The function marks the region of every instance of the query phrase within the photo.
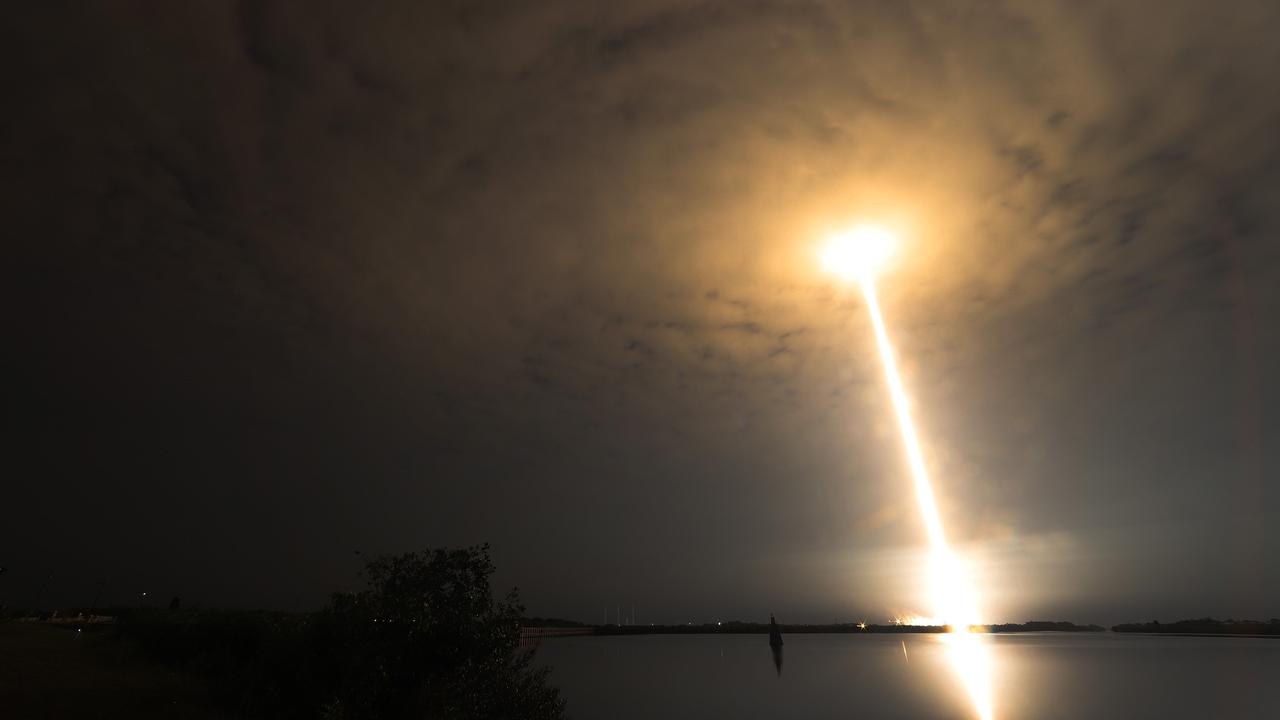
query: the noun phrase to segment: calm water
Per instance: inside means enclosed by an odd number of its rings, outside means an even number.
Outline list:
[[[646,718],[972,718],[974,714],[937,635],[851,635],[787,635],[781,674],[776,671],[766,635],[718,635],[556,638],[541,643],[539,661],[552,666],[552,678],[567,699],[569,715],[576,720]],[[1092,634],[1029,634],[989,636],[995,670],[995,718],[1280,718],[1280,640],[1141,636]]]

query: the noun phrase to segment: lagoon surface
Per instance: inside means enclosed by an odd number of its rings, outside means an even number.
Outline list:
[[[954,674],[947,649],[938,635],[898,634],[787,634],[781,673],[776,670],[766,635],[669,635],[554,638],[541,643],[537,659],[552,668],[552,681],[563,690],[569,716],[575,720],[661,718],[974,718],[974,710]],[[1280,718],[1280,639],[1153,636],[1106,633],[1031,633],[988,635],[994,669],[995,718]]]

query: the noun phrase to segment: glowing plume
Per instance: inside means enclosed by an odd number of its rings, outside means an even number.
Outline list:
[[[918,505],[925,525],[931,550],[930,573],[934,616],[951,627],[944,639],[949,647],[952,664],[971,698],[979,719],[991,720],[994,716],[991,694],[991,666],[988,649],[980,637],[972,633],[972,626],[982,623],[977,602],[965,568],[948,546],[932,486],[911,415],[909,403],[897,367],[870,273],[862,273],[860,277],[862,289],[870,312],[881,359],[908,459]]]

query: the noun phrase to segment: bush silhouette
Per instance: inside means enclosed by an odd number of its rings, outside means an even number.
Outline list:
[[[546,670],[532,667],[532,651],[519,651],[521,610],[515,589],[499,602],[492,597],[488,580],[494,569],[487,545],[457,550],[442,549],[380,557],[369,562],[363,574],[369,588],[356,593],[334,594],[329,608],[318,616],[314,631],[340,657],[335,695],[324,704],[327,716],[347,718],[415,716],[450,718],[559,718],[564,707],[557,690],[546,683]]]
[[[521,607],[515,590],[495,601],[488,582],[494,570],[487,545],[454,550],[441,549],[377,557],[361,573],[367,587],[359,592],[334,594],[325,609],[309,614],[138,609],[121,612],[116,626],[121,637],[139,645],[154,658],[204,675],[217,702],[233,711],[254,717],[358,720],[373,718],[440,718],[448,720],[491,718],[546,720],[562,717],[564,704],[557,690],[546,682],[547,670],[532,666],[533,651],[519,649]]]

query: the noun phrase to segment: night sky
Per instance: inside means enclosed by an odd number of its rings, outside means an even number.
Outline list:
[[[354,585],[364,555],[491,542],[499,587],[519,586],[530,613],[599,622],[619,604],[642,622],[877,620],[925,609],[918,574],[926,546],[862,297],[822,273],[815,256],[826,233],[862,220],[895,227],[905,246],[880,288],[953,544],[974,562],[991,619],[1103,621],[1280,616],[1280,94],[1280,4],[1272,2],[659,2],[31,3],[7,9],[1,40],[8,439],[0,508],[0,605],[135,604],[143,591],[189,605],[307,609]]]

